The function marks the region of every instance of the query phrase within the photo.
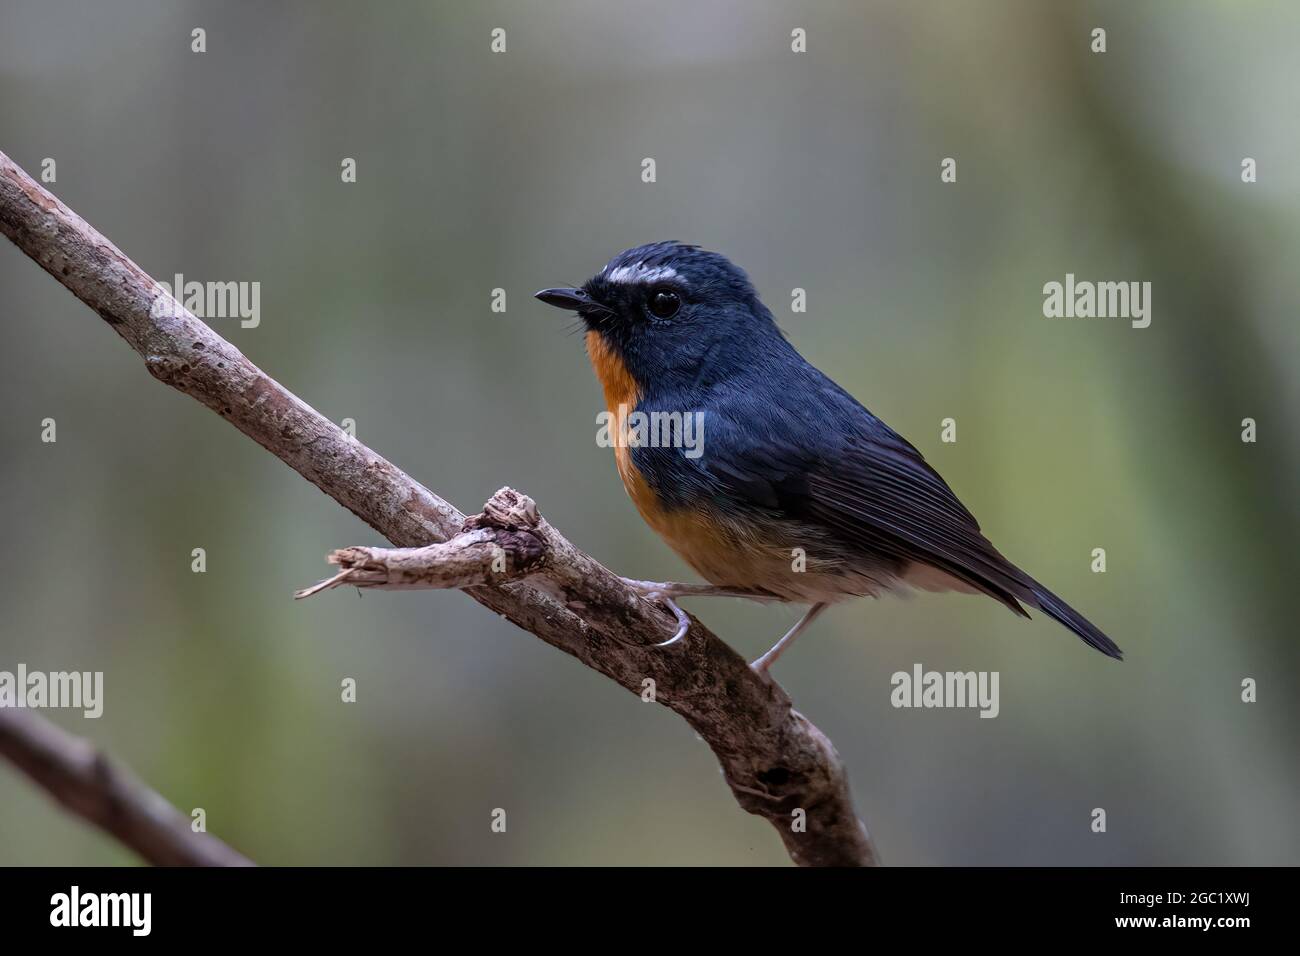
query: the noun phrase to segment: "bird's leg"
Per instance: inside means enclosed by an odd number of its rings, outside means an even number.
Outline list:
[[[621,578],[624,583],[648,599],[659,600],[672,611],[679,625],[671,638],[652,647],[666,647],[682,639],[689,629],[690,619],[673,598],[684,596],[721,596],[746,598],[758,601],[780,600],[775,595],[760,589],[756,590],[724,588],[714,586],[673,582],[658,582]]]
[[[654,594],[665,598],[676,597],[713,596],[746,598],[757,601],[776,601],[781,599],[772,593],[762,589],[729,588],[710,585],[673,582],[656,582],[625,578],[620,578],[625,584],[644,595]]]
[[[813,604],[801,619],[768,651],[749,666],[760,674],[766,674],[770,667],[793,642],[797,636],[813,622],[828,606],[825,602]]]

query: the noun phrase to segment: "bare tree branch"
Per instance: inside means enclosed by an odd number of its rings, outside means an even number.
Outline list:
[[[672,633],[674,618],[667,609],[646,600],[544,522],[536,530],[545,543],[545,572],[524,581],[467,588],[469,596],[637,694],[653,679],[657,700],[683,716],[713,750],[740,806],[772,822],[791,857],[802,865],[872,865],[877,860],[865,829],[855,814],[843,765],[829,740],[798,712],[776,682],[751,670],[743,659],[697,621],[684,640],[668,648],[651,648]],[[399,547],[414,548],[447,541],[462,531],[464,515],[323,417],[260,370],[239,351],[171,299],[167,292],[100,234],[0,152],[0,231],[98,314],[143,358],[151,375],[214,410]]]
[[[192,831],[190,819],[85,740],[71,735],[30,711],[0,708],[0,753],[48,791],[71,812],[100,827],[152,864],[172,866],[253,866],[252,862],[213,836]]]
[[[484,585],[499,585],[542,570],[547,557],[544,534],[536,531],[543,522],[532,500],[508,488],[502,488],[485,504],[484,513],[467,520],[463,531],[447,541],[420,548],[398,548],[350,547],[331,552],[326,561],[344,568],[333,577],[295,593],[301,599],[340,586],[387,589],[460,589]]]

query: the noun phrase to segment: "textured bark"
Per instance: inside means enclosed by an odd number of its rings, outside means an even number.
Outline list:
[[[545,542],[535,531],[541,519],[532,500],[507,488],[501,490],[485,505],[484,512],[465,521],[461,532],[447,541],[419,548],[397,548],[351,547],[333,551],[326,559],[343,569],[331,578],[295,593],[301,599],[340,586],[387,589],[461,589],[484,585],[498,585],[541,570],[547,555]]]
[[[865,829],[854,812],[844,768],[830,741],[792,707],[788,695],[770,678],[753,672],[742,658],[696,620],[685,640],[666,648],[652,648],[674,631],[674,617],[668,610],[642,597],[541,519],[532,530],[545,548],[544,570],[521,581],[471,587],[465,591],[478,602],[639,695],[647,678],[654,680],[657,700],[683,716],[713,750],[740,806],[772,822],[794,862],[806,865],[869,865],[877,862]],[[112,244],[0,152],[0,231],[97,313],[143,358],[150,373],[223,417],[402,549],[446,542],[461,532],[466,516],[289,393],[211,329],[168,298],[163,309],[152,308],[165,291]],[[806,830],[795,832],[796,809],[805,812]]]

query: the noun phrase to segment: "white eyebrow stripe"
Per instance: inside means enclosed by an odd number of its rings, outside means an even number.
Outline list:
[[[678,272],[668,266],[648,267],[642,264],[618,267],[606,274],[605,279],[610,282],[631,284],[635,283],[661,281],[678,278]]]

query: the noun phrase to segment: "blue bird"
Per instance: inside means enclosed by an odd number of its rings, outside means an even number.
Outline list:
[[[1092,623],[1002,555],[982,533],[976,520],[918,451],[799,354],[783,335],[744,272],[721,255],[676,242],[658,242],[623,251],[580,288],[550,288],[535,294],[544,303],[577,312],[585,326],[587,352],[604,393],[618,473],[639,514],[709,585],[627,580],[642,593],[663,600],[678,618],[673,642],[685,636],[690,621],[673,599],[684,596],[721,595],[810,605],[804,617],[752,666],[763,673],[829,604],[908,588],[985,594],[1026,618],[1026,607],[1041,609],[1103,654],[1121,660],[1121,649]]]

